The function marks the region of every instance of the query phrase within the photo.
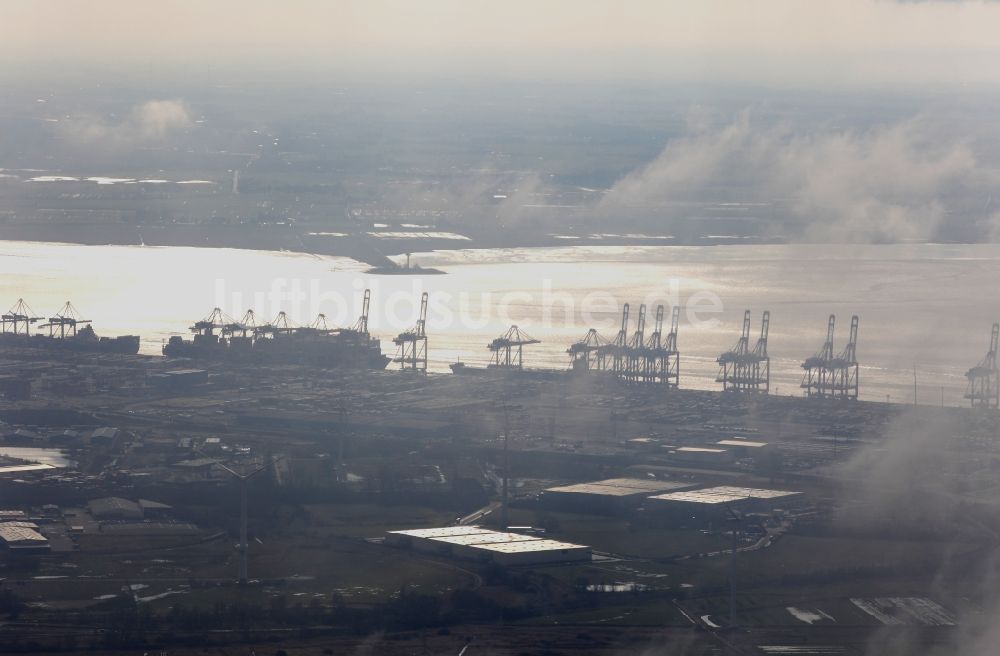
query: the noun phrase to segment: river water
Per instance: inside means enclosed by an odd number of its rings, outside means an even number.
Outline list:
[[[370,326],[391,355],[391,337],[415,322],[420,292],[431,295],[427,325],[432,370],[443,371],[456,359],[472,364],[488,362],[487,343],[514,322],[542,343],[524,348],[527,366],[566,368],[565,349],[592,326],[611,339],[619,329],[621,303],[631,304],[630,334],[641,302],[649,305],[646,334],[651,333],[655,304],[681,305],[682,388],[717,389],[715,358],[738,339],[744,308],[753,310],[752,337],[756,339],[762,310],[771,311],[772,392],[800,395],[801,361],[818,350],[824,340],[828,314],[838,315],[835,350],[843,348],[852,314],[860,314],[861,397],[912,403],[914,366],[920,403],[962,405],[966,371],[985,355],[991,323],[1000,319],[1000,245],[808,245],[584,247],[441,251],[414,255],[418,264],[446,271],[446,275],[367,276],[367,265],[349,259],[295,253],[217,249],[3,242],[0,246],[0,306],[11,307],[22,296],[39,315],[49,316],[70,299],[100,335],[141,334],[143,353],[156,354],[169,335],[188,335],[188,326],[218,306],[235,317],[252,307],[263,322],[283,310],[298,323],[308,323],[321,311],[337,326],[354,322],[365,287],[374,290]]]

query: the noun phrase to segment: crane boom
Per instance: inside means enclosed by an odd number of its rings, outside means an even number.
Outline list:
[[[647,343],[647,349],[656,350],[660,350],[663,343],[663,337],[662,333],[664,317],[664,306],[658,304],[655,319],[654,330]]]
[[[419,319],[417,323],[416,331],[418,337],[422,337],[426,336],[426,321],[428,306],[428,301],[429,297],[427,292],[423,292],[421,299],[421,303]]]
[[[623,307],[621,326],[616,341],[619,345],[623,345],[627,339],[627,332],[628,328],[630,307],[628,303],[625,303]]]
[[[996,366],[996,357],[1000,339],[1000,323],[994,323],[992,327],[991,339],[990,344],[990,348],[988,356],[991,368]]]
[[[762,317],[761,329],[759,338],[754,350],[754,354],[763,358],[768,358],[767,349],[768,335],[769,331],[770,311],[764,311]]]
[[[846,363],[851,364],[856,363],[856,348],[858,335],[859,321],[858,315],[853,315],[852,317],[848,343],[841,357]]]
[[[357,328],[358,332],[364,334],[368,334],[368,324],[370,305],[371,293],[371,289],[366,289],[363,298],[363,302],[362,313],[358,321]]]
[[[830,314],[828,321],[828,331],[826,341],[824,344],[820,357],[825,360],[830,360],[833,356],[833,346],[835,327],[836,318],[834,314]]]

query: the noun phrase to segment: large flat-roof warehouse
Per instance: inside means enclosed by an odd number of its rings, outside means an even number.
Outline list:
[[[516,533],[494,531],[472,526],[456,526],[439,528],[392,531],[386,534],[386,544],[423,552],[491,562],[503,565],[522,565],[580,561],[590,561],[591,549],[587,546],[575,544]]]
[[[727,505],[744,506],[770,506],[776,500],[790,500],[801,496],[800,492],[743,487],[725,486],[719,486],[703,489],[670,492],[649,497],[647,507],[664,509],[695,510],[702,511]]]
[[[495,532],[474,526],[454,526],[448,527],[392,531],[387,533],[385,541],[388,545],[414,549],[420,551],[435,553],[441,553],[448,550],[448,543],[443,543],[438,540],[455,536],[491,534]]]
[[[591,547],[553,540],[539,539],[528,541],[504,542],[478,545],[474,548],[491,553],[490,560],[499,564],[508,565],[522,565],[579,561],[589,561],[591,557]]]
[[[570,509],[577,507],[591,512],[595,510],[610,511],[623,509],[629,506],[637,506],[647,497],[654,494],[691,488],[698,484],[692,482],[670,481],[651,479],[615,478],[591,482],[553,487],[543,491],[541,501],[549,505]]]

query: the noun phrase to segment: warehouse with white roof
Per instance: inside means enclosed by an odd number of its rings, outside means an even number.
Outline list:
[[[591,482],[554,487],[544,490],[539,499],[545,506],[572,511],[612,513],[638,507],[649,495],[696,487],[698,483],[669,480],[622,478],[615,478]]]
[[[393,531],[386,534],[385,544],[431,554],[506,565],[529,565],[568,562],[585,561],[591,560],[591,549],[587,546],[516,533],[494,531],[473,526],[456,526],[439,528]]]
[[[649,497],[645,505],[646,509],[694,514],[716,511],[725,511],[726,507],[739,509],[743,511],[752,510],[772,510],[779,504],[796,503],[802,496],[801,492],[744,487],[718,486],[702,489],[670,492]]]

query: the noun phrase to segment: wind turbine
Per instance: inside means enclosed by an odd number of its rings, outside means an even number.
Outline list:
[[[508,517],[509,480],[509,454],[508,447],[510,428],[507,400],[505,398],[503,402],[504,424],[503,461],[502,496],[501,521],[503,531],[507,531],[509,522]]]
[[[729,583],[729,630],[735,629],[736,574],[737,576],[737,557],[739,541],[739,537],[742,532],[743,517],[740,513],[733,509],[729,503],[725,503],[724,506],[730,517],[732,532],[732,547],[730,564]]]
[[[266,466],[262,465],[252,471],[245,473],[238,472],[220,463],[219,466],[228,472],[240,481],[241,495],[240,536],[240,540],[236,547],[239,554],[239,585],[243,586],[247,584],[248,580],[247,567],[247,555],[248,551],[247,534],[247,481],[252,477],[265,470]]]

